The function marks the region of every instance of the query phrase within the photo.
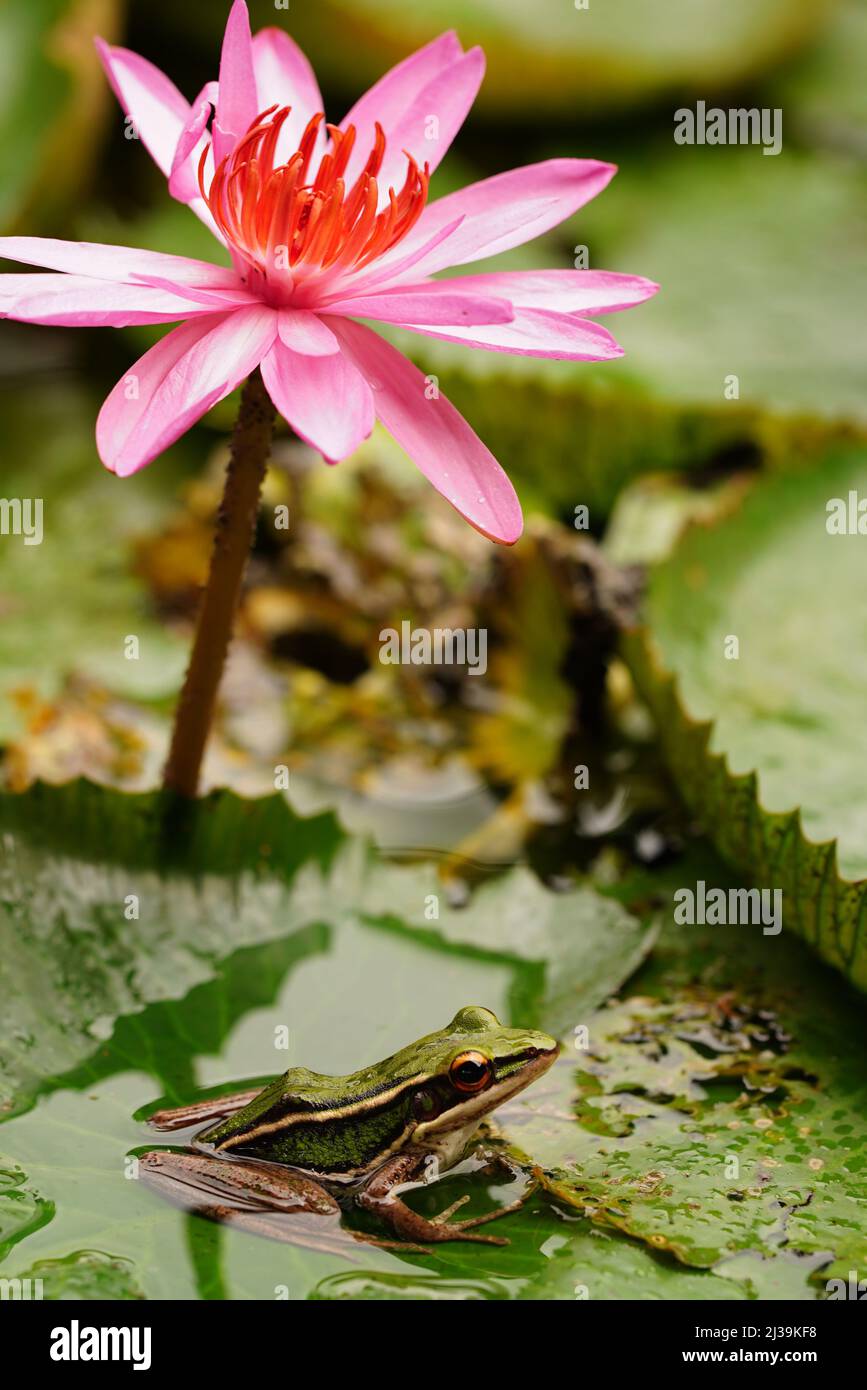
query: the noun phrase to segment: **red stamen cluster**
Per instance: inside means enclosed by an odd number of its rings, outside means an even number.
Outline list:
[[[405,184],[399,193],[389,188],[388,202],[380,211],[377,179],[386,149],[385,135],[377,122],[375,143],[362,173],[347,191],[344,176],[357,134],[352,125],[343,130],[327,124],[332,146],[321,160],[316,177],[308,181],[310,162],[323,114],[310,119],[297,150],[285,164],[273,167],[278,137],[291,108],[273,106],[259,115],[231,154],[221,161],[206,191],[203,175],[210,146],[203,151],[198,172],[200,189],[229,245],[270,278],[322,270],[358,270],[378,258],[402,239],[418,219],[426,203],[429,181],[428,165],[422,170],[409,154]]]

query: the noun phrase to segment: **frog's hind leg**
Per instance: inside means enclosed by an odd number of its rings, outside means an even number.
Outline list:
[[[159,1190],[179,1205],[190,1208],[208,1205],[212,1199],[219,1204],[230,1204],[238,1210],[264,1208],[283,1212],[302,1211],[331,1215],[341,1211],[336,1199],[314,1180],[276,1164],[214,1157],[192,1152],[153,1150],[137,1156],[140,1175],[146,1184]]]
[[[139,1174],[142,1181],[176,1206],[215,1221],[233,1225],[273,1239],[291,1242],[302,1233],[302,1228],[318,1224],[325,1228],[322,1218],[330,1218],[336,1227],[341,1210],[335,1199],[315,1181],[275,1165],[222,1159],[194,1153],[155,1150],[138,1155]]]
[[[197,1153],[155,1150],[138,1155],[139,1174],[143,1182],[177,1207],[205,1218],[273,1240],[346,1254],[348,1246],[359,1241],[389,1248],[407,1249],[404,1242],[385,1241],[355,1232],[349,1233],[341,1225],[341,1208],[333,1196],[312,1178],[275,1164],[224,1159]]]
[[[192,1126],[212,1123],[223,1119],[241,1109],[262,1092],[262,1086],[219,1097],[213,1097],[181,1107],[163,1109],[155,1112],[146,1120],[149,1127],[162,1132],[178,1131]]]

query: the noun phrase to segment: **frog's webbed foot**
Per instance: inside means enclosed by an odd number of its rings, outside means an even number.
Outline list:
[[[422,1161],[414,1155],[396,1156],[378,1171],[358,1195],[357,1200],[361,1206],[375,1213],[398,1233],[413,1241],[430,1243],[459,1240],[503,1246],[509,1244],[508,1239],[485,1234],[469,1234],[474,1228],[520,1209],[536,1185],[525,1191],[519,1199],[491,1213],[461,1221],[450,1221],[451,1217],[470,1200],[466,1194],[432,1219],[425,1218],[408,1207],[399,1194],[400,1185],[409,1181],[419,1170]]]
[[[450,1225],[450,1230],[465,1230],[488,1222],[521,1209],[538,1186],[537,1182],[532,1182],[526,1189],[519,1198],[493,1212]],[[457,1200],[431,1220],[432,1224],[439,1226],[445,1225],[456,1211],[465,1205],[471,1198],[466,1195]]]

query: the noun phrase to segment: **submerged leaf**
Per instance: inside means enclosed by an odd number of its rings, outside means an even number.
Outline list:
[[[139,481],[131,491],[100,468],[93,437],[93,405],[87,396],[58,382],[50,393],[30,386],[23,390],[7,384],[3,392],[4,430],[2,445],[5,496],[22,505],[20,526],[13,511],[0,552],[0,740],[7,742],[28,726],[43,731],[56,716],[55,702],[69,681],[97,685],[117,696],[149,701],[176,691],[185,663],[185,645],[155,620],[143,585],[130,573],[133,536],[166,513],[155,478]],[[79,767],[66,768],[62,752],[52,775],[74,775]],[[34,469],[33,449],[39,439],[39,467]]]
[[[736,514],[713,525],[690,528],[667,561],[652,574],[642,629],[627,637],[626,653],[640,687],[655,715],[664,750],[682,795],[730,864],[756,883],[782,892],[782,921],[861,988],[867,988],[867,933],[864,928],[867,806],[861,774],[867,754],[863,696],[867,674],[867,632],[853,597],[862,588],[864,535],[859,534],[858,498],[867,492],[867,455],[858,450],[828,458],[822,468],[758,483]],[[855,532],[834,534],[837,524],[848,527],[853,516]]]

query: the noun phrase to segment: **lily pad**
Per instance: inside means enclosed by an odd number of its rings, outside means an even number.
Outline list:
[[[301,952],[324,950],[324,927],[351,918],[372,927],[400,929],[437,947],[465,947],[495,961],[524,962],[518,998],[542,1025],[554,1029],[563,1011],[589,1007],[611,994],[643,958],[653,939],[629,913],[587,890],[555,895],[520,867],[481,889],[464,909],[452,908],[433,867],[380,864],[364,844],[347,836],[330,814],[298,820],[280,796],[252,803],[222,792],[191,808],[167,809],[160,795],[123,797],[81,782],[57,789],[42,787],[0,801],[0,823],[9,830],[1,867],[8,948],[2,964],[3,996],[10,1001],[10,1030],[0,1052],[0,1087],[8,1105],[29,1103],[48,1077],[81,1065],[113,1033],[115,1019],[180,995],[213,976],[219,958],[244,946],[291,938]],[[168,871],[156,867],[168,855]]]
[[[64,789],[41,788],[3,802],[3,992],[7,1021],[0,1074],[7,1104],[2,1136],[4,1183],[0,1204],[9,1277],[43,1277],[46,1297],[64,1297],[73,1284],[81,1297],[275,1297],[282,1286],[301,1298],[331,1276],[356,1268],[415,1277],[427,1270],[329,1230],[319,1248],[300,1252],[180,1215],[138,1184],[128,1158],[150,1138],[137,1118],[143,1107],[188,1101],[204,1087],[224,1089],[296,1063],[339,1073],[389,1053],[411,1037],[438,1026],[469,998],[484,999],[505,1017],[553,1020],[592,1010],[644,957],[652,938],[628,912],[590,890],[553,895],[522,869],[480,888],[466,908],[450,908],[431,869],[382,863],[342,833],[330,815],[299,821],[278,797],[259,805],[220,795],[191,810],[185,823],[166,824],[160,798],[123,797],[82,784]],[[538,1247],[570,1227],[538,1198],[526,1228],[520,1214],[506,1261],[467,1266],[459,1253],[445,1252],[434,1271],[482,1281],[492,1275],[496,1297],[505,1297],[543,1264]],[[165,873],[154,868],[169,841],[176,851]],[[467,1179],[456,1175],[440,1195],[444,1204]]]
[[[144,1297],[136,1280],[135,1269],[130,1261],[111,1257],[97,1251],[84,1250],[75,1252],[59,1260],[39,1260],[19,1276],[22,1282],[29,1281],[31,1290],[38,1287],[43,1298],[47,1289],[51,1300],[130,1300]]]
[[[864,929],[867,812],[860,773],[866,754],[863,709],[867,633],[852,598],[862,588],[864,535],[854,534],[833,534],[833,514],[846,516],[867,489],[867,453],[854,449],[826,459],[820,469],[796,472],[758,483],[735,514],[713,525],[690,527],[671,556],[651,576],[642,629],[627,637],[625,654],[656,718],[660,739],[680,791],[729,863],[750,881],[783,891],[783,927],[797,933],[862,989],[867,987],[867,936]]]
[[[0,668],[0,740],[9,741],[43,704],[56,698],[65,682],[77,676],[98,682],[116,696],[150,700],[172,694],[178,687],[187,658],[184,644],[154,619],[144,586],[130,572],[132,539],[167,513],[169,502],[155,477],[136,479],[131,488],[104,470],[97,457],[93,433],[97,405],[86,392],[60,380],[48,394],[37,385],[6,385],[3,394],[4,427],[2,449],[4,497],[23,507],[20,527],[13,511],[0,548]],[[38,469],[32,462],[38,441]]]
[[[174,863],[158,875],[160,799],[120,796],[84,786],[39,790],[4,802],[6,860],[3,995],[12,1004],[3,1075],[18,1091],[0,1134],[7,1193],[17,1192],[15,1221],[6,1216],[4,1277],[43,1278],[45,1297],[294,1298],[738,1298],[764,1296],[817,1297],[830,1260],[859,1267],[860,1133],[864,1083],[857,1029],[833,991],[816,985],[793,943],[778,942],[772,962],[734,934],[725,943],[668,929],[656,964],[645,966],[635,993],[617,1006],[598,1008],[640,960],[651,939],[622,907],[590,889],[552,895],[522,870],[484,883],[464,908],[448,908],[428,867],[382,863],[342,833],[331,817],[296,820],[278,798],[258,804],[215,796],[170,828]],[[445,1245],[426,1256],[361,1247],[334,1224],[311,1244],[286,1246],[180,1214],[135,1180],[134,1153],[153,1141],[140,1118],[156,1106],[256,1082],[294,1062],[336,1072],[386,1054],[470,998],[483,999],[508,1018],[554,1023],[571,1049],[552,1074],[498,1114],[497,1130],[526,1169],[540,1164],[547,1190],[501,1224],[508,1248]],[[465,1194],[476,1211],[513,1196],[511,1184],[490,1189],[470,1162],[413,1198],[429,1214]],[[738,1152],[748,1185],[762,1162],[774,1186],[731,1218],[721,1154]],[[616,892],[647,904],[668,881],[647,874]],[[125,920],[121,907],[131,892],[139,894],[140,918]],[[576,1027],[589,1027],[590,1049],[575,1053]],[[40,999],[39,1034],[25,1003],[25,995]],[[842,1016],[852,1046],[831,1046]],[[73,826],[81,852],[75,860],[63,849]],[[646,1168],[666,1171],[665,1196]],[[625,1223],[616,1215],[626,1192],[631,1201]],[[660,1200],[671,1229],[660,1241]],[[786,1216],[789,1247],[774,1242]],[[737,999],[724,1004],[735,978],[743,982]]]
[[[865,1025],[859,1000],[826,969],[814,967],[805,946],[789,937],[767,938],[751,926],[678,926],[669,909],[656,951],[622,998],[588,1018],[545,1081],[512,1104],[506,1116],[511,1138],[537,1157],[549,1193],[599,1228],[618,1230],[677,1260],[742,1284],[754,1298],[823,1296],[828,1278],[867,1268],[867,1187],[863,1157],[867,1087],[863,1061]],[[713,885],[730,886],[734,880],[695,847],[685,858],[617,890],[670,899],[673,888],[700,873]]]
[[[849,158],[804,152],[786,124],[786,108],[782,114],[782,151],[768,158],[761,145],[674,145],[672,136],[651,144],[641,161],[625,162],[623,172],[582,215],[582,231],[598,262],[635,270],[661,284],[660,294],[641,311],[618,315],[612,327],[627,353],[622,365],[659,399],[689,407],[778,412],[818,424],[848,421],[865,429],[867,422],[862,386],[867,357],[859,307],[867,288],[863,257],[858,253],[867,229],[867,194],[861,169]],[[747,417],[744,440],[754,437]]]

